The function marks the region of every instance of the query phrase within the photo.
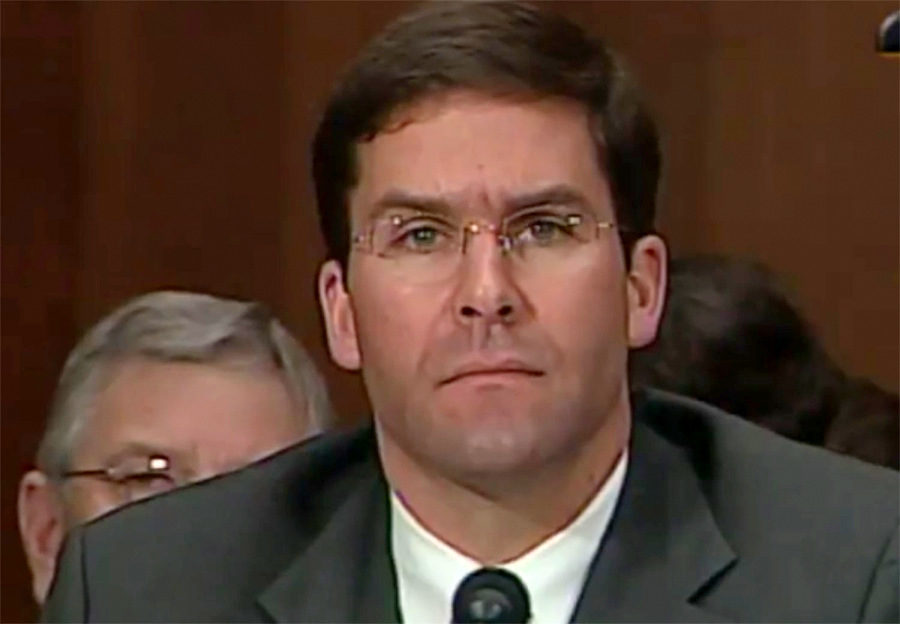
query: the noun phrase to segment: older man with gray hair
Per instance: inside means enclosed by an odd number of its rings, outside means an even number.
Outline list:
[[[37,467],[22,477],[18,500],[19,527],[32,576],[35,600],[42,603],[54,574],[57,554],[67,530],[130,502],[244,466],[324,429],[331,423],[332,412],[325,385],[308,354],[263,305],[186,292],[160,291],[129,300],[91,328],[69,355],[59,381],[44,435],[37,453]]]

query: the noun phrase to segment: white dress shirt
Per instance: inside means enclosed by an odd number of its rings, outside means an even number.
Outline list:
[[[627,464],[627,452],[622,454],[609,477],[591,501],[569,525],[516,559],[499,566],[517,575],[526,587],[531,600],[532,624],[562,624],[570,621],[593,559],[610,522],[622,488]],[[406,508],[396,493],[391,491],[391,545],[397,573],[399,604],[403,622],[407,624],[450,624],[453,594],[464,577],[483,566],[476,561],[457,551],[427,530]]]

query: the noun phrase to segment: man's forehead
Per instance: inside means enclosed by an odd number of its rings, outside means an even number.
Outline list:
[[[109,464],[128,458],[165,455],[174,460],[189,461],[196,456],[204,439],[220,441],[229,431],[214,429],[215,421],[227,417],[229,401],[240,400],[247,383],[256,384],[263,382],[264,386],[252,386],[253,394],[247,397],[248,402],[285,386],[278,371],[216,362],[202,363],[157,360],[135,356],[111,363],[104,383],[95,397],[75,441],[74,456],[78,461]],[[267,427],[272,421],[267,404],[260,407],[256,423],[258,427]],[[230,419],[227,426],[235,427],[236,423]],[[231,437],[240,436],[236,430]]]
[[[408,143],[418,141],[417,136],[425,130],[429,131],[429,138],[434,139],[434,130],[443,131],[443,139],[485,139],[485,134],[466,134],[467,127],[472,127],[477,133],[482,133],[486,126],[496,132],[502,129],[504,124],[514,124],[509,129],[521,132],[523,120],[529,122],[529,130],[553,133],[558,133],[560,127],[565,126],[575,129],[581,138],[590,140],[593,130],[590,113],[584,104],[567,98],[552,96],[498,96],[470,91],[455,91],[419,99],[410,104],[401,105],[387,117],[376,132],[359,140],[356,144],[363,154],[373,151],[370,147],[386,144],[392,146],[399,142]]]
[[[446,216],[453,216],[480,207],[490,212],[509,213],[544,206],[565,206],[581,209],[589,208],[590,202],[583,192],[577,187],[567,183],[531,184],[519,187],[503,186],[492,188],[486,185],[474,183],[457,190],[450,190],[443,192],[416,191],[401,187],[391,187],[377,198],[365,212],[367,217],[376,217],[381,213],[397,209],[428,213]]]
[[[431,93],[398,105],[386,115],[378,130],[373,136],[400,131],[408,125],[430,121],[443,114],[461,111],[495,110],[499,108],[552,109],[567,111],[573,115],[587,119],[589,115],[588,109],[583,103],[568,97],[535,93],[527,91],[504,91],[490,92],[471,88],[459,87]]]
[[[502,212],[541,202],[587,203],[585,198],[605,191],[605,176],[600,169],[586,111],[581,105],[559,98],[507,99],[466,92],[423,101],[396,118],[404,121],[359,144],[359,173],[356,187],[351,191],[350,202],[355,220],[374,217],[387,207],[419,208],[434,212],[457,212],[460,206],[471,208],[475,205]]]

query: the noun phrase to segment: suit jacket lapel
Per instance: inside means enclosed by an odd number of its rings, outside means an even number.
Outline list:
[[[737,560],[719,531],[691,460],[684,451],[642,422],[636,414],[631,443],[630,464],[617,510],[592,566],[573,619],[577,622],[618,621],[722,621],[720,617],[696,604],[705,590]],[[399,621],[396,588],[396,576],[389,546],[389,520],[387,488],[377,458],[311,543],[260,596],[259,603],[277,622]]]
[[[387,489],[380,468],[374,467],[353,490],[341,506],[328,520],[324,528],[305,549],[260,596],[259,603],[277,622],[394,622],[399,621],[394,567],[389,550],[389,525]]]
[[[683,451],[635,418],[630,451],[630,465],[616,513],[593,564],[574,617],[575,622],[620,621],[722,621],[721,617],[703,610],[694,602],[735,560],[734,554],[719,531],[706,498],[701,490],[696,471]]]

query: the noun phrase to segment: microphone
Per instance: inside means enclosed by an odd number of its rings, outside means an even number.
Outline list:
[[[452,624],[526,624],[531,618],[530,601],[526,588],[518,577],[509,571],[497,568],[481,568],[465,577],[454,594],[452,606]]]

